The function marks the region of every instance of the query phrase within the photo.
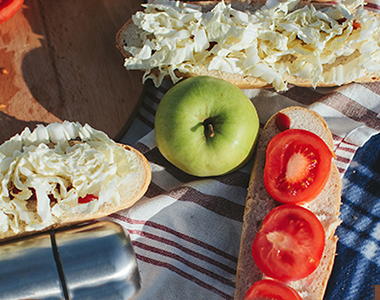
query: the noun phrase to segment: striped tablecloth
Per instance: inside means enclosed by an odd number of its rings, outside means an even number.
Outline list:
[[[233,299],[241,230],[245,201],[252,162],[230,175],[204,179],[185,174],[166,161],[156,147],[154,131],[154,115],[160,100],[172,83],[166,82],[156,90],[149,81],[145,86],[142,105],[138,115],[121,142],[133,145],[148,157],[153,173],[152,182],[145,196],[130,209],[113,214],[108,218],[123,225],[129,232],[133,241],[142,279],[142,289],[137,296],[137,300],[208,299]],[[374,284],[380,284],[380,134],[380,83],[365,84],[353,84],[336,88],[307,88],[291,87],[287,92],[277,93],[272,90],[243,90],[256,106],[262,125],[274,113],[287,106],[296,105],[307,107],[320,113],[328,123],[333,134],[337,157],[336,161],[343,181],[343,194],[341,212],[342,224],[337,231],[339,239],[336,261],[324,300],[372,300],[374,296]],[[367,5],[370,9],[379,10],[379,6],[374,2]]]

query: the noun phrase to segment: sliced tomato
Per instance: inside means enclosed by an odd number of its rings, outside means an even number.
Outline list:
[[[244,300],[302,300],[299,294],[292,288],[283,283],[276,280],[264,279],[257,282],[250,287],[245,296]]]
[[[315,134],[309,131],[298,129],[288,129],[278,134],[269,142],[266,153],[266,160],[264,172],[264,184],[269,194],[277,201],[281,203],[289,203],[300,204],[308,202],[314,199],[323,189],[329,177],[333,155],[329,148],[323,140]]]
[[[277,207],[270,212],[264,219],[261,227],[254,240],[252,247],[252,255],[257,265],[266,276],[285,282],[302,279],[310,274],[316,269],[320,262],[323,252],[325,244],[325,234],[323,226],[316,216],[310,211],[300,206],[292,204],[285,204]]]
[[[86,195],[85,197],[79,197],[78,202],[79,203],[81,204],[88,203],[90,202],[98,199],[99,198],[94,195],[88,194],[90,195]]]
[[[8,20],[14,15],[17,13],[17,12],[21,7],[24,2],[24,0],[0,0],[0,24]]]
[[[279,112],[278,114],[277,112],[275,119],[275,123],[277,127],[280,131],[283,131],[289,129],[291,124],[291,120],[290,119],[286,114]]]

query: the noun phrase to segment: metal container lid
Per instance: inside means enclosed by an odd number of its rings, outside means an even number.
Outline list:
[[[100,222],[89,225],[72,229],[67,231],[57,232],[55,238],[59,257],[65,280],[66,285],[70,299],[78,300],[123,299],[130,299],[140,288],[140,278],[133,248],[129,235],[125,232],[123,228],[115,223],[109,222]]]
[[[118,224],[107,221],[81,225],[0,244],[0,299],[10,300],[15,299],[34,299],[95,300],[124,300],[131,299],[140,288],[140,277],[133,247],[128,233]]]

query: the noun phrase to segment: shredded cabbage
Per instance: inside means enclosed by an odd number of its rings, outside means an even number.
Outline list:
[[[124,49],[133,55],[126,59],[124,64],[127,69],[141,69],[146,70],[142,81],[146,81],[150,77],[158,87],[165,76],[169,75],[174,83],[180,80],[175,74],[176,70],[184,73],[201,71],[204,67],[207,71],[215,70],[244,75],[250,75],[258,77],[273,85],[276,90],[287,90],[287,85],[282,76],[286,73],[305,79],[310,79],[314,87],[321,81],[327,84],[331,83],[338,84],[353,80],[364,75],[365,71],[380,71],[380,28],[378,20],[372,16],[363,8],[364,0],[346,0],[318,11],[312,4],[295,10],[298,0],[290,0],[261,8],[253,13],[236,10],[222,1],[209,12],[202,12],[200,6],[167,0],[154,0],[144,6],[145,10],[136,13],[132,18],[143,44],[141,48],[126,45]],[[356,52],[361,55],[354,62],[346,65],[331,66],[338,57],[348,57]],[[151,70],[156,68],[160,71],[158,76]]]
[[[139,167],[136,163],[135,154],[119,146],[104,133],[91,128],[88,124],[82,127],[79,123],[66,122],[60,123],[53,123],[46,126],[39,125],[32,133],[28,127],[21,133],[0,145],[0,232],[5,232],[10,229],[17,233],[21,222],[27,231],[42,229],[50,225],[54,216],[58,217],[67,211],[76,214],[89,214],[95,212],[105,203],[112,203],[116,205],[120,204],[120,196],[117,190],[118,185],[125,180],[134,176],[138,171]],[[95,195],[99,199],[87,203],[79,204],[78,199],[90,194]],[[72,140],[80,140],[72,144]]]

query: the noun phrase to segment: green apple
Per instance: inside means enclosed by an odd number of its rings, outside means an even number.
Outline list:
[[[253,152],[259,129],[259,120],[255,107],[247,96],[235,85],[224,80],[206,76],[197,76],[188,78],[173,86],[163,97],[158,106],[155,118],[155,134],[157,146],[162,155],[170,162],[183,171],[189,174],[202,177],[211,176],[216,176],[228,173],[240,167],[249,160]]]

